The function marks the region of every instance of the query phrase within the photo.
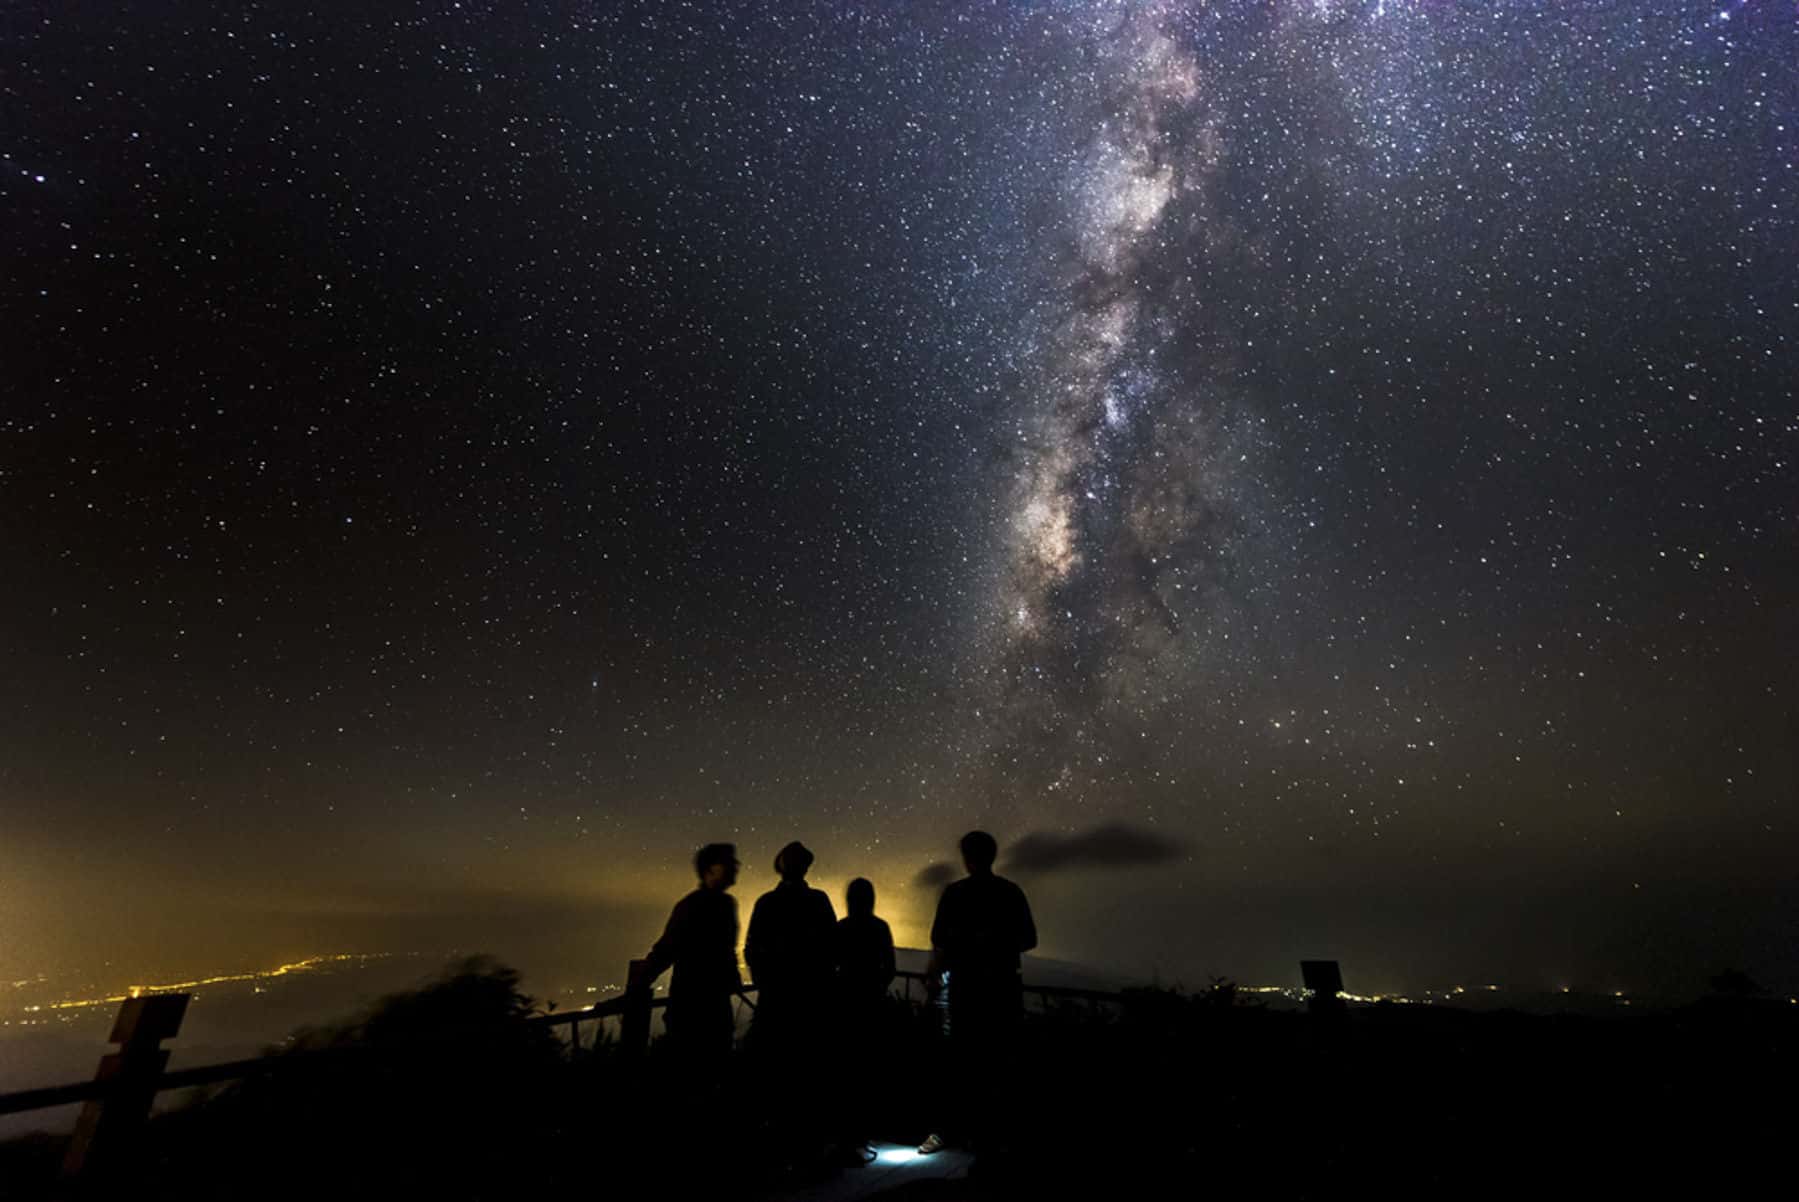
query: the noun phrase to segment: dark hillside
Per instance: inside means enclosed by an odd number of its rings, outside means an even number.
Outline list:
[[[1212,1191],[1316,1198],[1375,1188],[1400,1195],[1530,1196],[1740,1184],[1774,1169],[1789,1126],[1796,1007],[1723,997],[1671,1013],[1610,1020],[1383,1004],[1354,1010],[1333,1021],[1239,1004],[1227,987],[1194,998],[1157,990],[1129,991],[1116,1006],[1069,1005],[1033,1017],[970,1182],[932,1184],[930,1197],[1154,1196]],[[300,1034],[288,1051],[296,1066],[156,1119],[129,1191],[139,1198],[516,1198],[647,1190],[663,1197],[778,1196],[829,1175],[822,1135],[769,1109],[784,1067],[738,1052],[724,1081],[683,1080],[658,1046],[636,1060],[607,1045],[574,1058],[532,1015],[510,969],[477,962],[423,990],[391,998],[359,1019]],[[895,1002],[889,1044],[863,1060],[844,1053],[803,1091],[831,1110],[866,1102],[886,1139],[919,1141],[948,1109],[987,1086],[957,1076],[932,1018]],[[11,1198],[47,1197],[57,1141],[22,1139],[0,1149]],[[321,1065],[300,1063],[301,1053],[326,1047],[379,1049]]]

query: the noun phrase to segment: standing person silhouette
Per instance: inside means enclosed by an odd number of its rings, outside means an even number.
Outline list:
[[[801,842],[787,843],[774,860],[780,879],[775,888],[756,899],[745,942],[745,957],[759,996],[746,1049],[754,1056],[757,1072],[773,1087],[764,1114],[790,1156],[806,1156],[826,1143],[823,1113],[812,1089],[820,1069],[831,977],[831,942],[837,916],[827,894],[806,884],[805,877],[815,857]]]
[[[1003,1138],[1005,1110],[1000,1093],[1011,1066],[1023,1010],[1021,955],[1037,946],[1037,934],[1025,894],[1016,884],[992,872],[999,848],[994,836],[979,830],[967,833],[959,844],[967,876],[946,886],[940,898],[931,932],[932,951],[927,986],[934,996],[945,971],[948,975],[951,1062],[959,1081],[950,1095],[963,1109],[952,1118],[951,1134]],[[932,1133],[919,1148],[921,1154],[937,1151],[947,1142],[943,1133]],[[978,1122],[983,1130],[969,1129]]]
[[[691,1067],[702,1066],[709,1072],[715,1071],[730,1054],[734,1030],[732,997],[743,987],[737,961],[738,910],[736,900],[728,891],[735,882],[740,866],[732,843],[712,843],[698,849],[693,861],[700,885],[675,905],[662,936],[649,951],[646,987],[672,965],[673,970],[665,1021],[671,1048]]]
[[[836,924],[833,940],[833,965],[838,1007],[845,1012],[861,1015],[880,1006],[896,973],[896,958],[890,926],[875,914],[875,889],[866,878],[855,878],[846,888],[846,916]]]
[[[888,988],[896,974],[895,952],[890,926],[875,914],[875,889],[870,881],[857,877],[846,886],[846,916],[836,924],[833,941],[834,993],[840,1063],[859,1075],[872,1076],[887,1062],[888,1050],[886,1014]],[[875,1128],[871,1104],[874,1090],[850,1091],[845,1095],[841,1118],[841,1159],[848,1164],[866,1163],[866,1145]]]
[[[831,944],[837,915],[827,894],[808,885],[804,879],[815,857],[800,841],[788,843],[776,857],[775,868],[781,879],[775,888],[757,898],[749,923],[744,952],[758,995],[753,1037],[775,1052],[790,1053],[813,1041],[831,982]]]

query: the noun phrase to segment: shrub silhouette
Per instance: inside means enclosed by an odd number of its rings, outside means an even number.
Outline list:
[[[390,995],[351,1019],[299,1030],[277,1054],[275,1070],[225,1088],[206,1100],[154,1120],[139,1196],[239,1200],[252,1189],[261,1198],[382,1198],[509,1199],[625,1186],[656,1172],[659,1197],[686,1198],[693,1183],[729,1180],[735,1189],[774,1181],[788,1161],[785,1149],[757,1143],[762,1130],[727,1091],[730,1081],[696,1082],[680,1078],[657,1046],[648,1057],[627,1057],[588,1025],[583,1055],[571,1058],[560,1036],[539,1022],[535,1001],[520,991],[518,972],[486,957],[459,962],[416,990]]]
[[[486,958],[461,961],[418,990],[391,995],[352,1019],[299,1031],[279,1053],[275,1071],[232,1085],[206,1101],[156,1122],[148,1174],[193,1196],[240,1196],[247,1180],[266,1196],[316,1196],[354,1184],[358,1196],[438,1191],[452,1197],[503,1197],[541,1164],[541,1145],[555,1134],[543,1115],[569,1092],[568,1068],[555,1033],[527,1022],[534,1012],[532,999],[519,992],[517,972]]]
[[[1714,994],[1725,997],[1738,998],[1749,998],[1765,993],[1764,988],[1745,973],[1731,967],[1710,978],[1709,985]]]

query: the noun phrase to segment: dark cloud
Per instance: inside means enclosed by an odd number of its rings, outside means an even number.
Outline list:
[[[948,862],[937,862],[928,865],[917,873],[913,879],[913,886],[920,888],[938,888],[948,883],[959,875],[957,866]]]
[[[1185,850],[1185,845],[1156,832],[1123,823],[1111,823],[1070,835],[1048,832],[1033,832],[1018,839],[1009,850],[1005,862],[1007,870],[1036,874],[1083,868],[1114,868],[1162,863],[1174,859]]]
[[[1002,856],[1005,870],[1037,875],[1072,869],[1125,867],[1163,863],[1180,856],[1187,846],[1160,833],[1125,823],[1107,823],[1073,835],[1046,831],[1027,833],[1014,841]],[[939,888],[962,874],[959,865],[939,861],[922,868],[912,880],[917,888]]]

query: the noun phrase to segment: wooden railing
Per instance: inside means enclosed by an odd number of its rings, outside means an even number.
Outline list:
[[[103,1057],[94,1079],[0,1094],[0,1116],[77,1103],[85,1103],[64,1162],[64,1178],[85,1178],[103,1172],[146,1122],[156,1093],[252,1078],[272,1073],[446,1044],[465,1036],[467,1032],[438,1032],[420,1039],[289,1052],[169,1071],[162,1041],[177,1035],[190,995],[164,992],[124,1000],[109,1040],[121,1049]],[[652,1011],[667,1006],[667,998],[653,996],[645,962],[632,960],[625,993],[581,1009],[530,1017],[529,1025],[552,1029],[568,1026],[571,1052],[583,1051],[581,1024],[597,1024],[590,1046],[599,1046],[607,1019],[619,1020],[617,1047],[622,1054],[637,1055],[649,1046]],[[1092,1005],[1121,1002],[1122,994],[1026,983],[1023,990],[1046,1007],[1054,1000],[1085,1002]],[[926,972],[900,971],[893,984],[905,1002],[925,1006],[931,997]],[[738,994],[753,1010],[754,985],[749,983]]]

